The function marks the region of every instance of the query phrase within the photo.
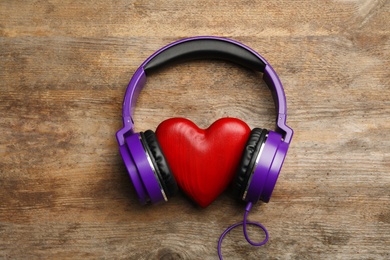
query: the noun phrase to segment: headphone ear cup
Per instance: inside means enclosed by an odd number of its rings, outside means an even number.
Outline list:
[[[254,128],[251,132],[242,155],[237,171],[236,177],[234,181],[233,187],[234,195],[238,197],[241,201],[244,198],[245,192],[248,186],[248,182],[250,181],[250,177],[254,170],[256,165],[256,160],[261,149],[263,143],[265,142],[268,131],[264,129]]]
[[[167,161],[158,142],[157,138],[154,132],[150,130],[140,133],[142,142],[144,146],[145,150],[148,154],[155,169],[157,175],[164,191],[168,198],[174,195],[178,190],[178,186]]]

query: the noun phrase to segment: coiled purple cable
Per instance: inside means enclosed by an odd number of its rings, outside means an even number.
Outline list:
[[[220,260],[222,260],[222,254],[221,250],[222,242],[226,235],[233,229],[241,225],[243,226],[243,231],[245,238],[250,245],[255,246],[261,246],[268,242],[269,235],[267,229],[261,224],[256,222],[248,221],[247,222],[247,217],[252,207],[252,203],[250,201],[246,206],[245,210],[244,217],[243,221],[238,223],[234,224],[226,229],[221,235],[218,242],[218,253]],[[247,227],[248,223],[250,225],[254,225],[262,229],[264,232],[266,236],[264,240],[260,242],[257,243],[252,241],[249,237],[247,233]]]

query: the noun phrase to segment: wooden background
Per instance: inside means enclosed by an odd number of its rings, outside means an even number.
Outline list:
[[[378,0],[291,1],[285,0],[251,1],[189,1],[87,1],[49,0],[30,1],[0,0],[0,258],[7,259],[217,259],[216,247],[219,235],[228,226],[242,219],[244,205],[238,203],[227,191],[206,209],[200,209],[180,194],[164,205],[140,206],[120,157],[114,134],[121,126],[121,103],[128,81],[139,64],[161,46],[184,37],[200,35],[216,35],[236,39],[258,51],[274,66],[285,87],[289,112],[288,123],[296,132],[270,204],[256,204],[249,217],[264,224],[270,232],[270,241],[262,248],[253,248],[246,243],[240,230],[233,231],[223,243],[224,259],[390,259],[390,1]],[[275,112],[269,91],[255,73],[232,64],[220,61],[195,61],[165,68],[150,77],[147,86],[141,94],[135,111],[136,130],[155,129],[160,122],[169,117],[185,116],[204,128],[223,116],[239,117],[250,125],[273,129]],[[253,239],[261,240],[261,235],[250,229]]]

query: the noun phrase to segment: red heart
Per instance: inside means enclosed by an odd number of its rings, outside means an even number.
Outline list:
[[[246,142],[250,133],[250,129],[247,124],[238,119],[232,118],[223,118],[216,121],[208,129],[201,129],[189,120],[182,118],[172,118],[161,123],[156,130],[156,134],[162,149],[177,182],[180,188],[191,198],[202,207],[206,207],[212,203],[227,187],[234,177]]]

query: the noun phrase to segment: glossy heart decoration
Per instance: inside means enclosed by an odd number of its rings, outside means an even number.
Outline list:
[[[206,207],[212,203],[227,187],[231,182],[234,177],[246,143],[250,133],[250,129],[247,124],[238,119],[232,118],[223,118],[216,121],[208,129],[202,129],[198,127],[191,121],[183,118],[173,118],[165,121],[160,124],[156,131],[157,138],[180,188],[191,198],[202,207]]]

